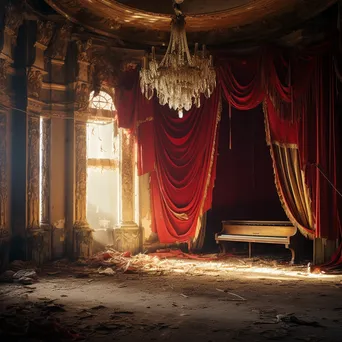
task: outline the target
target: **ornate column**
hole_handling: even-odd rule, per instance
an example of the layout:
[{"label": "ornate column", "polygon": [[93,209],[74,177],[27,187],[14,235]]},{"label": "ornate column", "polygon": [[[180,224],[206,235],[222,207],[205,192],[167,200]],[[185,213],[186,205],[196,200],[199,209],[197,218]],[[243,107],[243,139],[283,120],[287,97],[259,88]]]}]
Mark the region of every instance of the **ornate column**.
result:
[{"label": "ornate column", "polygon": [[134,139],[133,135],[124,130],[120,130],[120,142],[121,146],[120,165],[120,210],[120,225],[114,230],[114,242],[115,248],[119,251],[129,251],[133,254],[139,253],[141,244],[141,235],[140,230],[135,221],[135,176]]},{"label": "ornate column", "polygon": [[[51,232],[48,212],[49,204],[49,193],[48,172],[50,160],[46,158],[49,156],[49,137],[48,135],[49,119],[42,119],[42,111],[45,104],[42,100],[42,92],[43,78],[47,73],[44,69],[44,53],[52,37],[54,25],[50,22],[37,21],[37,34],[35,46],[35,59],[33,65],[27,69],[26,73],[27,77],[27,97],[28,101],[27,106],[27,129],[28,133],[27,146],[27,246],[28,259],[32,259],[39,264],[50,258],[51,252]],[[40,185],[43,191],[41,196]],[[41,223],[41,218],[45,219]],[[42,178],[42,184],[39,183]]]},{"label": "ornate column", "polygon": [[2,93],[3,83],[4,80],[2,76],[7,75],[7,71],[3,69],[8,67],[5,65],[4,60],[0,59],[0,129],[0,273],[6,268],[8,261],[9,254],[10,236],[11,235],[8,217],[9,215],[9,171],[8,140],[9,136],[8,121],[8,111],[2,107],[9,99],[4,98],[7,96]]},{"label": "ornate column", "polygon": [[13,72],[11,65],[13,62],[13,49],[16,44],[17,36],[19,27],[22,23],[22,13],[15,7],[9,4],[6,9],[4,24],[4,30],[0,29],[0,38],[3,42],[0,52],[0,272],[6,269],[8,263],[11,234],[10,211],[10,123],[10,108],[12,104],[11,78]]},{"label": "ornate column", "polygon": [[41,209],[40,225],[43,230],[49,229],[50,225],[50,164],[50,155],[51,123],[51,119],[43,117],[40,123],[40,127],[41,143],[42,144],[40,153],[41,153],[41,190],[40,205]]},{"label": "ornate column", "polygon": [[78,53],[77,59],[78,65],[78,73],[77,80],[74,86],[74,93],[75,97],[74,106],[74,114],[75,124],[74,128],[75,154],[75,171],[74,175],[75,189],[74,223],[73,227],[74,235],[74,245],[73,250],[75,258],[88,257],[92,255],[92,246],[93,240],[92,231],[86,219],[86,196],[87,174],[87,159],[86,140],[89,97],[90,93],[90,56],[92,41],[90,40],[85,42],[77,41]]}]

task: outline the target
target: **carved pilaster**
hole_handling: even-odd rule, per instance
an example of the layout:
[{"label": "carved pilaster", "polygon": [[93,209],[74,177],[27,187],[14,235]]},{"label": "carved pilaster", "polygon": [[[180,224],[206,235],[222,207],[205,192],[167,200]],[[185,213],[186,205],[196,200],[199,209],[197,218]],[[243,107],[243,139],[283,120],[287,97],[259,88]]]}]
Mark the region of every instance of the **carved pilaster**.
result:
[{"label": "carved pilaster", "polygon": [[121,130],[120,141],[121,139],[121,171],[120,169],[121,191],[122,196],[121,200],[122,204],[121,213],[121,221],[124,223],[134,223],[134,157],[133,152],[134,146],[133,135],[128,133],[127,131]]},{"label": "carved pilaster", "polygon": [[42,160],[41,171],[42,175],[41,176],[42,180],[41,185],[41,224],[46,230],[50,225],[50,153],[51,123],[51,119],[47,118],[43,118],[41,126],[42,148],[42,152],[41,150],[42,155],[41,162]]},{"label": "carved pilaster", "polygon": [[76,147],[75,151],[76,159],[75,182],[75,193],[76,197],[75,206],[75,219],[76,225],[82,225],[86,224],[86,189],[87,173],[87,169],[86,134],[86,122],[75,122],[75,133]]},{"label": "carved pilaster", "polygon": [[120,251],[129,251],[134,254],[140,252],[141,240],[141,233],[139,227],[134,221],[134,207],[135,189],[134,185],[135,181],[134,176],[134,140],[133,135],[128,133],[127,131],[122,130],[120,131],[121,151],[120,176],[120,192],[121,196],[120,221],[120,225],[114,231],[114,244],[116,249]]},{"label": "carved pilaster", "polygon": [[27,93],[29,98],[37,99],[41,98],[40,97],[42,86],[43,74],[41,70],[40,70],[36,68],[32,67],[28,69],[27,74]]},{"label": "carved pilaster", "polygon": [[7,161],[8,163],[7,156],[7,113],[0,111],[0,238],[3,238],[10,233],[7,230],[7,223],[8,193],[7,170]]},{"label": "carved pilaster", "polygon": [[8,149],[7,145],[8,135],[8,113],[0,109],[0,272],[7,267],[9,249],[10,229],[8,220],[9,200],[9,195],[8,172]]},{"label": "carved pilaster", "polygon": [[71,36],[72,28],[72,26],[69,22],[64,24],[59,28],[57,29],[52,39],[52,44],[51,44],[49,49],[48,54],[51,58],[55,60],[64,61],[66,56],[68,44],[70,40]]},{"label": "carved pilaster", "polygon": [[39,156],[39,149],[40,127],[39,117],[33,116],[28,116],[28,151],[27,174],[27,228],[30,230],[36,230],[40,228],[39,205],[40,198],[39,189],[39,167],[40,163]]},{"label": "carved pilaster", "polygon": [[[9,195],[9,177],[10,173],[9,160],[9,114],[8,109],[11,105],[10,86],[10,65],[12,61],[12,40],[7,31],[1,39],[3,38],[2,48],[0,50],[0,273],[7,268],[9,254],[10,238],[11,234],[9,218],[9,204],[10,200]],[[12,15],[7,7],[5,22],[6,27],[4,31],[10,28]]]},{"label": "carved pilaster", "polygon": [[54,23],[49,21],[44,21],[38,20],[37,25],[37,33],[36,46],[40,45],[41,49],[44,50],[47,48],[52,37],[54,28]]},{"label": "carved pilaster", "polygon": [[0,57],[0,102],[2,106],[9,107],[10,105],[10,98],[8,90],[9,88],[9,76],[10,62],[6,59],[1,59]]},{"label": "carved pilaster", "polygon": [[75,257],[89,257],[92,253],[92,231],[89,226],[86,217],[86,196],[87,172],[86,129],[86,122],[80,121],[76,121],[75,124],[75,202],[74,225],[74,249]]},{"label": "carved pilaster", "polygon": [[85,82],[79,82],[76,82],[75,95],[75,104],[76,116],[84,116],[84,112],[88,110],[90,93],[89,84]]},{"label": "carved pilaster", "polygon": [[[13,5],[14,4],[8,3],[10,4],[6,7],[5,20],[5,27],[4,31],[5,35],[5,45],[7,45],[7,36],[11,41],[9,45],[8,43],[8,46],[15,46],[16,44],[17,37],[19,28],[21,25],[23,21],[23,12],[20,8]],[[8,55],[10,56],[11,52],[9,51]]]}]

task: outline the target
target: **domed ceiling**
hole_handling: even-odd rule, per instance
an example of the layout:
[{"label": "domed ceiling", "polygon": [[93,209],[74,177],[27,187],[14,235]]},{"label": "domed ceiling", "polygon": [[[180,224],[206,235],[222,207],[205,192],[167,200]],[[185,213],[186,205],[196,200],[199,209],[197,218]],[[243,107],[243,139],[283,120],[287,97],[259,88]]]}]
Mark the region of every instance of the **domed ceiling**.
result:
[{"label": "domed ceiling", "polygon": [[[338,1],[336,0],[190,0],[185,0],[180,6],[182,11],[186,16],[188,39],[190,44],[196,42],[212,45],[222,45],[228,43],[247,41],[258,41],[267,37],[274,35],[281,30],[286,30],[290,31],[298,25],[314,17]],[[140,45],[164,45],[168,43],[170,28],[170,20],[173,13],[173,0],[50,0],[45,0],[50,6],[70,20],[96,33],[110,37],[119,39],[124,42]]]}]

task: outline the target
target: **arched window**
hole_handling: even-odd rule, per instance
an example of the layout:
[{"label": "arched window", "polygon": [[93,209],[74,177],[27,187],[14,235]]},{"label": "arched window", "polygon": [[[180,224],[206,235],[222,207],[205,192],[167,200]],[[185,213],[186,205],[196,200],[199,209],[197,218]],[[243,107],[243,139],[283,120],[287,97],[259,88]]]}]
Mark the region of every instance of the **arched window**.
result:
[{"label": "arched window", "polygon": [[[102,115],[102,119],[90,120],[87,124],[87,219],[90,227],[96,230],[101,229],[114,228],[119,222],[119,138],[115,120],[109,118],[105,119]],[[93,91],[90,95],[89,106],[97,111],[108,110],[112,112],[115,108],[112,98],[108,93],[102,91],[95,97]]]},{"label": "arched window", "polygon": [[113,111],[115,110],[115,106],[113,102],[112,97],[107,93],[103,91],[100,91],[98,95],[94,96],[96,92],[92,91],[90,94],[90,102],[89,104],[90,108],[96,109]]}]

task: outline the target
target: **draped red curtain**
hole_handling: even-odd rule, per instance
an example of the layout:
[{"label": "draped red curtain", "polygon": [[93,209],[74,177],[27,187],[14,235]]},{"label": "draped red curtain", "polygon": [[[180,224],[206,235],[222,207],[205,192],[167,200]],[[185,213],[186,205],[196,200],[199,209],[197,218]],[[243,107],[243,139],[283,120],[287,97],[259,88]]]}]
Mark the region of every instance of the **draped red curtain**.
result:
[{"label": "draped red curtain", "polygon": [[[241,110],[248,110],[256,107],[266,98],[273,106],[273,110],[268,110],[267,117],[272,141],[283,144],[295,144],[299,152],[301,169],[305,174],[305,182],[309,189],[315,225],[315,236],[336,239],[341,235],[336,193],[329,182],[323,177],[321,171],[331,180],[332,185],[337,185],[338,149],[335,104],[335,80],[330,45],[324,45],[300,53],[273,49],[261,49],[249,56],[241,56],[232,58],[216,57],[218,89],[209,100],[203,101],[200,109],[193,109],[182,119],[178,119],[176,113],[158,105],[154,100],[148,101],[140,94],[138,74],[135,70],[125,74],[118,89],[116,99],[120,127],[128,128],[135,131],[138,144],[139,175],[154,170],[152,177],[153,209],[156,230],[162,242],[184,241],[195,235],[198,218],[201,212],[208,208],[211,200],[216,164],[215,143],[217,138],[216,129],[220,90],[231,107]],[[211,177],[207,177],[209,170]]]},{"label": "draped red curtain", "polygon": [[118,114],[118,126],[121,128],[127,129],[134,132],[137,141],[138,161],[138,174],[139,176],[154,170],[155,157],[154,150],[154,127],[153,122],[155,107],[154,101],[148,101],[141,93],[139,85],[139,73],[134,68],[121,74],[118,83],[119,85],[116,90],[115,95],[115,104]]},{"label": "draped red curtain", "polygon": [[[259,52],[252,57],[246,57],[223,59],[219,59],[217,68],[218,80],[226,99],[230,105],[241,110],[251,109],[266,98],[271,107],[267,111],[267,118],[272,142],[286,146],[294,145],[299,151],[300,167],[305,175],[305,181],[308,186],[314,220],[314,233],[316,237],[322,237],[330,239],[338,239],[341,235],[341,229],[336,192],[332,187],[337,185],[338,153],[338,148],[335,105],[335,84],[332,60],[331,48],[329,44],[325,44],[301,53],[274,49],[270,49]],[[280,180],[281,170],[280,159],[274,159],[274,166]],[[333,264],[342,263],[340,248],[333,260]],[[286,194],[285,182],[280,182],[280,193]],[[331,184],[323,177],[322,172],[330,180]],[[294,211],[299,208],[292,207]]]},{"label": "draped red curtain", "polygon": [[212,197],[212,190],[216,173],[216,159],[217,129],[221,111],[219,90],[216,90],[208,100],[203,100],[200,108],[193,108],[185,114],[183,119],[179,119],[176,112],[165,106],[156,105],[156,113],[154,121],[154,126],[156,165],[151,179],[153,196],[152,200],[155,216],[155,226],[160,242],[167,243],[187,241],[196,236],[196,231],[199,226],[199,216],[210,208]]},{"label": "draped red curtain", "polygon": [[200,227],[200,216],[211,207],[212,193],[216,172],[216,161],[217,129],[221,111],[221,96],[218,88],[209,99],[201,98],[201,108],[193,108],[188,112],[184,113],[184,118],[179,119],[177,113],[166,106],[160,106],[155,98],[149,101],[141,94],[139,83],[139,76],[136,69],[123,73],[116,94],[116,106],[118,114],[118,123],[120,127],[134,131],[137,141],[138,149],[138,174],[140,175],[151,172],[151,196],[153,216],[153,231],[157,233],[160,243],[168,243],[189,241],[197,235]]}]

